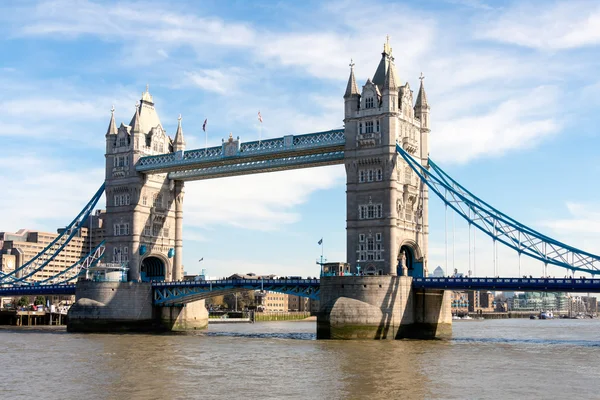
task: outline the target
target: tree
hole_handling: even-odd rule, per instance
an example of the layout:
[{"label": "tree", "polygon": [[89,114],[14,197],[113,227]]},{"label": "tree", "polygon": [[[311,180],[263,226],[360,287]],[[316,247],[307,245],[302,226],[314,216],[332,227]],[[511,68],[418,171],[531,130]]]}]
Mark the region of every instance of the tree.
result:
[{"label": "tree", "polygon": [[23,296],[18,300],[17,305],[17,306],[22,307],[24,307],[29,305],[29,301],[28,297],[24,296]]},{"label": "tree", "polygon": [[43,296],[37,296],[34,300],[34,305],[45,305],[46,301],[45,297]]}]

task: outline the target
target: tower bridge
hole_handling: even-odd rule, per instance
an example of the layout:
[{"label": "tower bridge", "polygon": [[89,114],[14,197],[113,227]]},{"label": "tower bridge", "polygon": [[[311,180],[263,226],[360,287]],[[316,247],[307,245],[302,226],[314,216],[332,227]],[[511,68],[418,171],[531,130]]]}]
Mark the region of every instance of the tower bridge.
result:
[{"label": "tower bridge", "polygon": [[[600,257],[554,240],[504,214],[466,189],[429,158],[430,110],[422,75],[416,99],[408,82],[402,83],[398,77],[391,47],[386,42],[376,72],[359,90],[352,63],[344,98],[344,129],[244,142],[230,134],[219,146],[187,150],[180,116],[173,139],[164,130],[147,87],[129,123],[117,126],[113,108],[105,139],[105,182],[90,202],[59,237],[32,260],[0,277],[1,291],[75,290],[78,300],[69,313],[69,330],[161,329],[196,329],[206,327],[207,319],[204,298],[236,290],[260,288],[321,299],[317,325],[317,338],[438,338],[451,334],[450,290],[459,288],[501,290],[592,291],[600,288],[596,279],[456,278],[428,278],[429,196],[431,192],[472,226],[521,255],[574,272],[598,273]],[[252,281],[182,282],[184,182],[344,163],[346,174],[346,213],[347,269],[344,273],[301,282],[279,281]],[[84,223],[102,194],[106,195],[105,242],[82,260],[67,274],[53,276],[41,285],[31,286],[27,278],[44,269]],[[106,265],[119,265],[120,279],[103,279],[116,273]],[[93,270],[96,278],[102,269],[102,279],[84,279]]]}]

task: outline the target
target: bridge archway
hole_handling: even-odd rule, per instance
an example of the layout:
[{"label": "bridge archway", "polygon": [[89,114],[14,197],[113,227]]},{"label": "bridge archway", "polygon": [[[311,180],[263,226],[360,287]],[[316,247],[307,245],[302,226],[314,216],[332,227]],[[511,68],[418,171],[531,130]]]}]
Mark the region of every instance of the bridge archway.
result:
[{"label": "bridge archway", "polygon": [[402,271],[403,263],[405,263],[407,270],[407,275],[414,277],[424,277],[423,259],[420,248],[417,243],[410,241],[404,241],[400,247],[398,256],[397,273],[398,276],[404,275]]},{"label": "bridge archway", "polygon": [[140,270],[140,277],[142,281],[164,281],[166,276],[166,263],[164,259],[156,255],[149,255],[142,260]]}]

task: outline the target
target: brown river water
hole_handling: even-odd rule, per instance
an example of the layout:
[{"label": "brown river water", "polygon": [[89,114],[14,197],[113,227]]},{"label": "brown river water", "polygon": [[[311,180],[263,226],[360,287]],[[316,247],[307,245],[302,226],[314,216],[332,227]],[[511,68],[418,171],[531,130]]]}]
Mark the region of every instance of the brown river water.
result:
[{"label": "brown river water", "polygon": [[190,334],[127,334],[123,335],[69,334],[61,328],[0,328],[0,399],[339,399],[600,399],[600,320],[543,320],[512,319],[508,320],[455,321],[453,339],[441,341],[315,341],[315,322],[268,322],[252,324],[212,324],[206,332]]}]

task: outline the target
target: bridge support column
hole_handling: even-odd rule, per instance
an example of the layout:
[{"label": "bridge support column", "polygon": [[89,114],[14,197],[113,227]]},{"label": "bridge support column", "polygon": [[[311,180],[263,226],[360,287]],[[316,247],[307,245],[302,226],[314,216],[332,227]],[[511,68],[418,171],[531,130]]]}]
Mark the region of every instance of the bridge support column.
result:
[{"label": "bridge support column", "polygon": [[207,328],[208,323],[208,313],[205,307],[205,301],[201,300],[177,307],[157,307],[153,305],[153,291],[151,283],[139,282],[102,282],[82,281],[77,283],[76,292],[76,303],[69,309],[67,328],[68,332],[111,332],[134,331],[146,332],[194,330]]},{"label": "bridge support column", "polygon": [[162,325],[166,330],[177,331],[198,330],[207,328],[208,324],[208,312],[205,306],[205,300],[193,301],[182,306],[157,307],[160,313],[160,320]]},{"label": "bridge support column", "polygon": [[317,339],[399,339],[406,338],[435,339],[451,337],[452,328],[450,293],[438,290],[416,290],[412,288],[412,278],[403,276],[355,276],[351,277],[322,277],[320,293],[321,299],[321,308],[317,318]]}]

